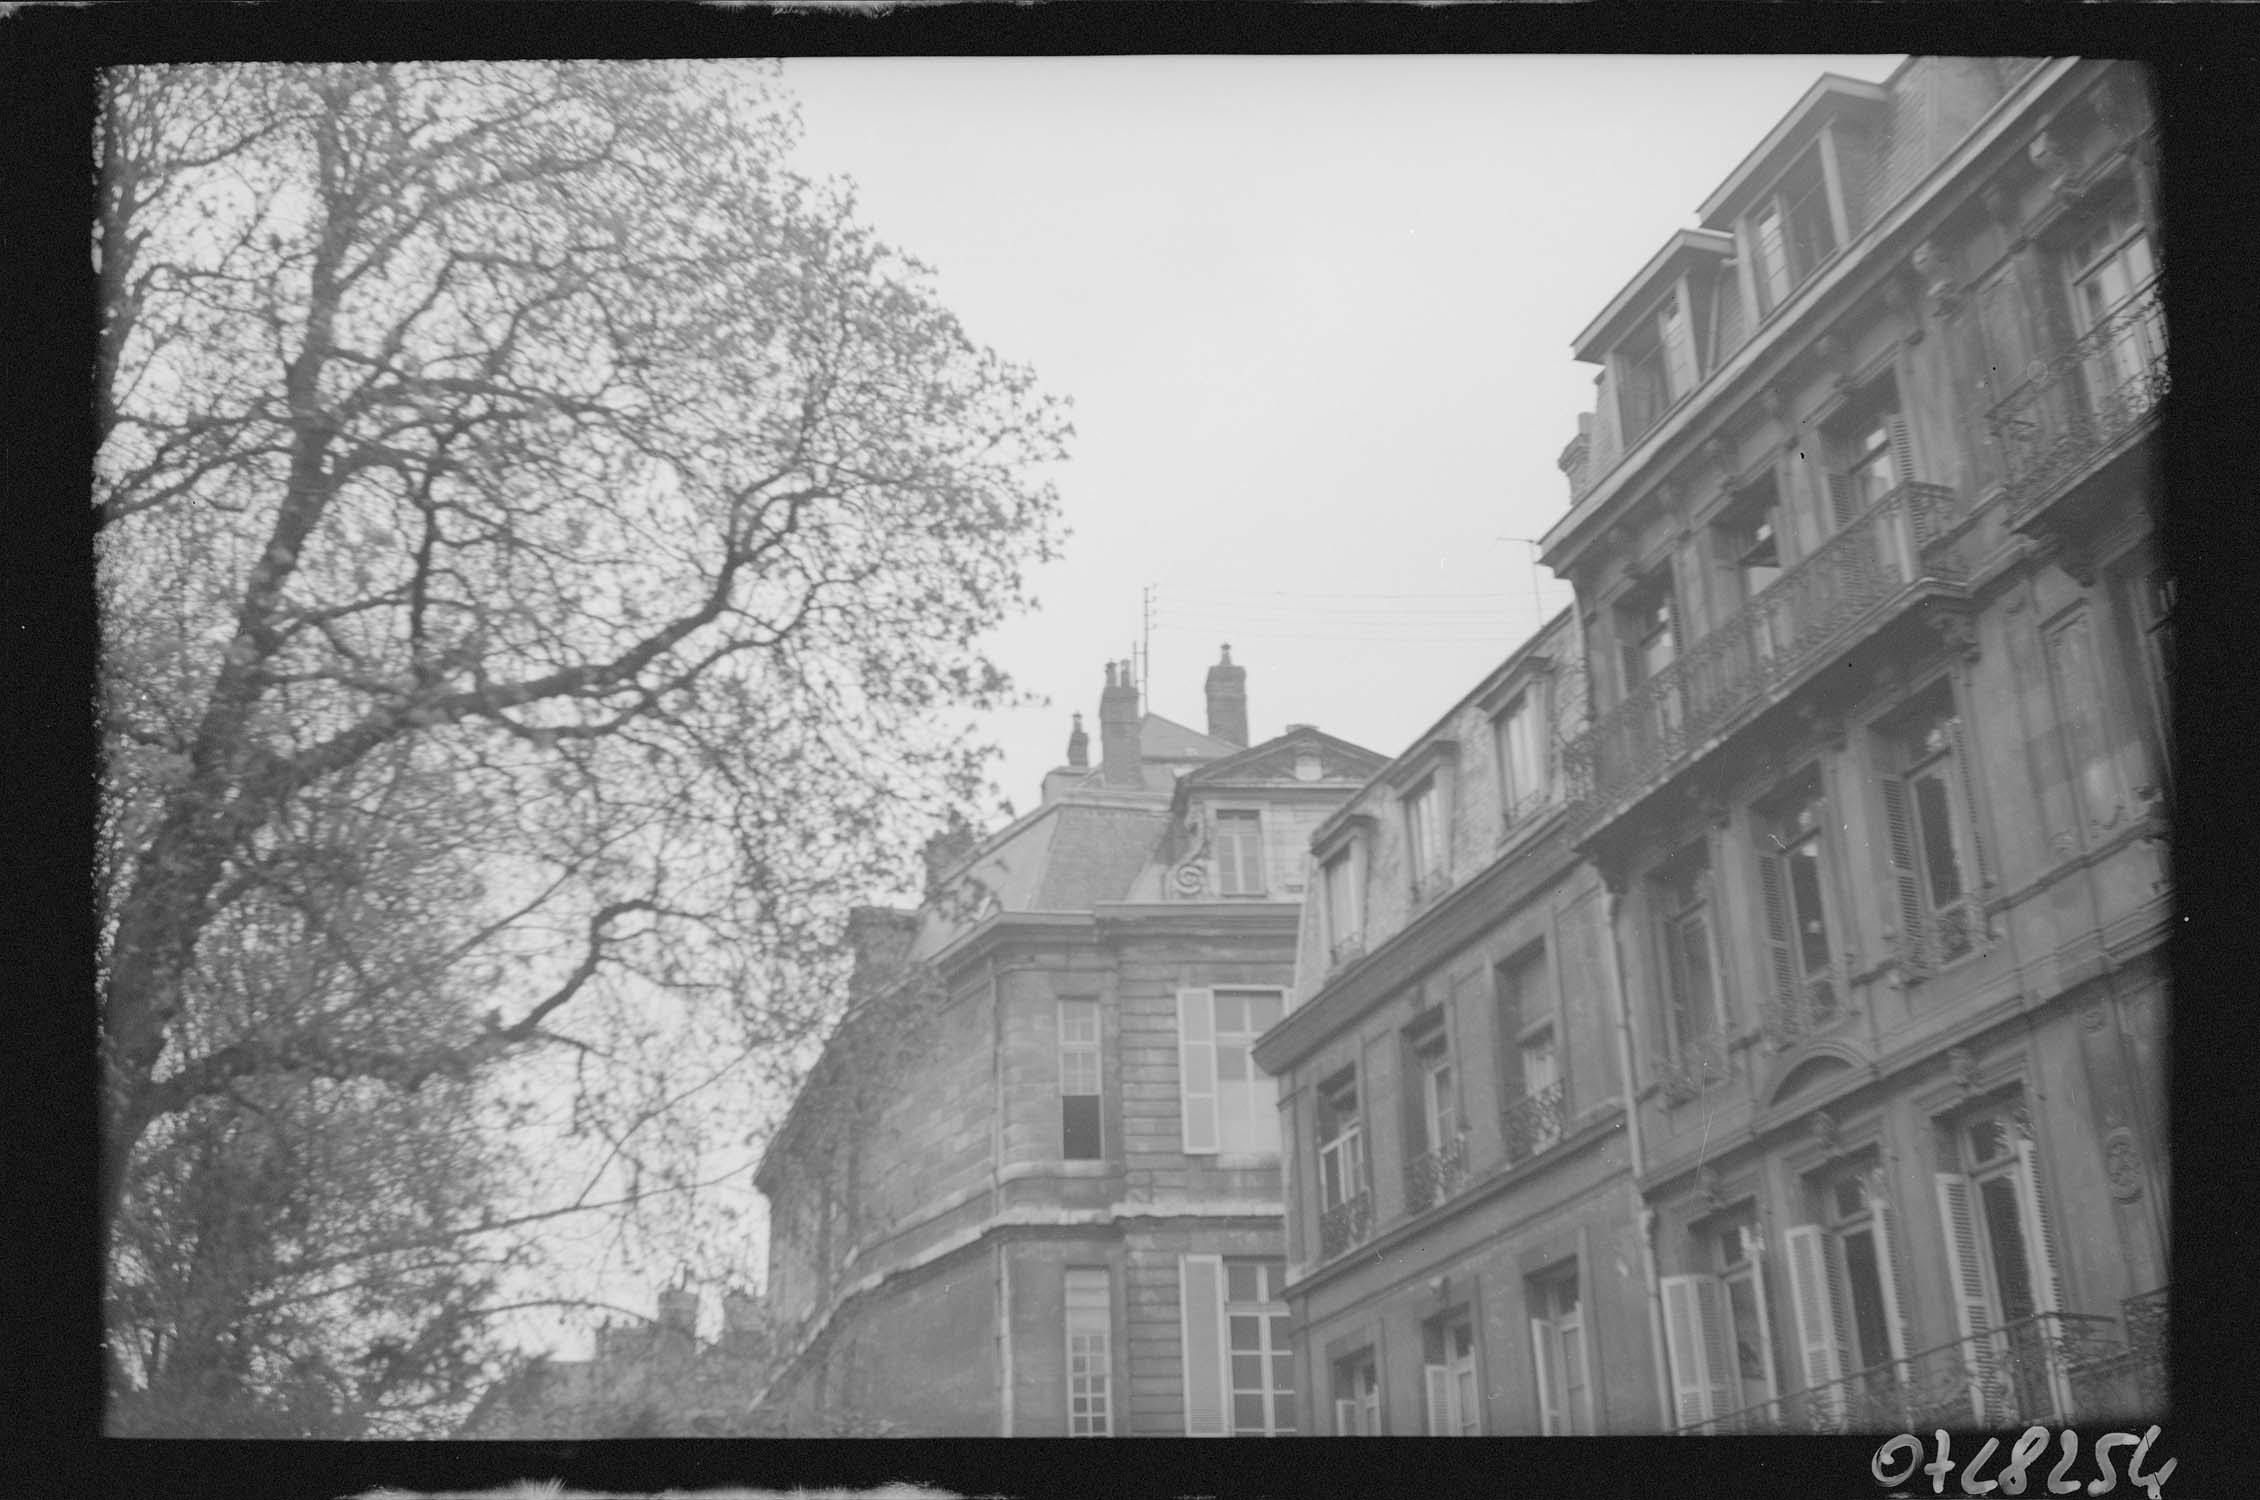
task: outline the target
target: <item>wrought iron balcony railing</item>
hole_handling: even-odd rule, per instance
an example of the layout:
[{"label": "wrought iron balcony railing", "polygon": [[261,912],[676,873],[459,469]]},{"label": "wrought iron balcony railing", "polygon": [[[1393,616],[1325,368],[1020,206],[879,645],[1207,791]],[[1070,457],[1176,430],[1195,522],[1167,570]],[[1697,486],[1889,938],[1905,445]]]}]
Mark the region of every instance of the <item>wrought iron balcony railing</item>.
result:
[{"label": "wrought iron balcony railing", "polygon": [[2146,424],[2169,391],[2165,325],[2156,281],[2108,313],[2097,325],[2044,360],[1988,414],[1988,422],[2003,457],[2005,503],[2012,525],[2022,521],[2065,488],[2067,483]]},{"label": "wrought iron balcony railing", "polygon": [[1322,1211],[1320,1219],[1320,1257],[1322,1261],[1335,1258],[1366,1239],[1372,1230],[1372,1192],[1368,1189]]},{"label": "wrought iron balcony railing", "polygon": [[1716,1036],[1703,1036],[1681,1044],[1676,1057],[1655,1059],[1652,1066],[1655,1077],[1668,1102],[1675,1104],[1687,1102],[1732,1076],[1731,1062],[1724,1039]]},{"label": "wrought iron balcony railing", "polygon": [[1505,1153],[1510,1162],[1520,1162],[1543,1152],[1559,1141],[1564,1133],[1564,1093],[1562,1084],[1558,1081],[1540,1091],[1520,1097],[1507,1107],[1504,1120]]},{"label": "wrought iron balcony railing", "polygon": [[2163,1416],[2167,1409],[2168,1289],[2160,1288],[2122,1301],[2122,1310],[2131,1372],[2146,1411]]},{"label": "wrought iron balcony railing", "polygon": [[1760,1027],[1768,1046],[1775,1051],[1786,1050],[1804,1039],[1824,1032],[1849,1015],[1850,1005],[1841,973],[1832,967],[1828,972],[1798,980],[1787,997],[1776,995],[1765,1005]]},{"label": "wrought iron balcony railing", "polygon": [[1444,1147],[1419,1154],[1408,1163],[1407,1184],[1407,1205],[1409,1213],[1420,1213],[1446,1200],[1460,1190],[1467,1181],[1466,1133],[1460,1131]]},{"label": "wrought iron balcony railing", "polygon": [[2043,1313],[1942,1345],[1677,1429],[1681,1435],[1778,1432],[1836,1433],[1929,1432],[1937,1428],[1994,1430],[2142,1419],[2159,1411],[2114,1317]]},{"label": "wrought iron balcony railing", "polygon": [[1910,981],[1926,977],[1949,963],[1983,947],[1990,936],[1990,926],[1981,902],[1973,896],[1966,896],[1945,907],[1925,913],[1913,932],[1894,928],[1887,937],[1891,953],[1898,964],[1903,978]]},{"label": "wrought iron balcony railing", "polygon": [[1960,582],[1963,572],[1938,544],[1958,505],[1953,490],[1916,482],[1893,489],[1744,606],[1734,617],[1643,682],[1563,751],[1576,835],[1588,833],[1612,807],[1672,775],[1795,675],[1850,644],[1875,623],[1889,604],[1925,581]]}]

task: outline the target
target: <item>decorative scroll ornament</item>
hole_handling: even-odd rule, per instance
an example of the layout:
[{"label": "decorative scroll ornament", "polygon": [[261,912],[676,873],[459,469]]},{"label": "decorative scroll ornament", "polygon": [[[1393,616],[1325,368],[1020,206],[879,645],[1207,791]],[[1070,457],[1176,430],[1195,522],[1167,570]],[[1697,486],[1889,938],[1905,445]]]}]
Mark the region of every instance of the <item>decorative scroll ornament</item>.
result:
[{"label": "decorative scroll ornament", "polygon": [[1707,1164],[1698,1169],[1697,1186],[1703,1202],[1707,1209],[1715,1211],[1723,1207],[1724,1203],[1719,1176],[1714,1168]]},{"label": "decorative scroll ornament", "polygon": [[2113,1195],[2121,1201],[2131,1201],[2140,1196],[2143,1188],[2143,1171],[2139,1152],[2132,1130],[2123,1126],[2112,1129],[2106,1136],[2103,1151],[2107,1179]]},{"label": "decorative scroll ornament", "polygon": [[1827,1110],[1819,1110],[1814,1113],[1811,1124],[1814,1137],[1825,1151],[1831,1154],[1837,1153],[1842,1146],[1838,1122]]},{"label": "decorative scroll ornament", "polygon": [[1958,289],[1944,255],[1933,242],[1925,241],[1914,249],[1911,262],[1914,275],[1931,312],[1935,315],[1946,316],[1953,312],[1958,301]]},{"label": "decorative scroll ornament", "polygon": [[2052,194],[2060,198],[2068,195],[2070,188],[2071,164],[2064,154],[2058,141],[2050,131],[2042,130],[2036,134],[2028,148],[2030,159],[2040,171]]},{"label": "decorative scroll ornament", "polygon": [[1186,863],[1178,866],[1174,872],[1173,881],[1176,889],[1183,896],[1196,896],[1202,893],[1206,882],[1205,872],[1199,863]]},{"label": "decorative scroll ornament", "polygon": [[1981,648],[1975,621],[1964,611],[1948,609],[1934,612],[1929,621],[1945,649],[1965,662],[1974,663],[1980,658]]}]

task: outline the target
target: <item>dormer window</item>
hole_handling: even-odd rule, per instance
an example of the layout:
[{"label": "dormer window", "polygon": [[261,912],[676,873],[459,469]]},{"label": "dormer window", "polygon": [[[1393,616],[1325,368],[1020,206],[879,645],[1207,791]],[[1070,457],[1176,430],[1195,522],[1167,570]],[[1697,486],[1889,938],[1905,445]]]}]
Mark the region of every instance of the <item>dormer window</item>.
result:
[{"label": "dormer window", "polygon": [[1219,810],[1213,818],[1218,889],[1225,896],[1262,895],[1265,889],[1261,814],[1254,810]]},{"label": "dormer window", "polygon": [[1652,429],[1675,404],[1693,390],[1697,380],[1697,364],[1692,337],[1676,292],[1620,347],[1621,409],[1627,442],[1635,441]]},{"label": "dormer window", "polygon": [[1405,811],[1415,891],[1430,889],[1446,869],[1441,787],[1436,776],[1430,776],[1414,788],[1405,799]]},{"label": "dormer window", "polygon": [[1820,152],[1817,147],[1806,150],[1748,216],[1749,239],[1755,255],[1756,280],[1764,309],[1769,313],[1780,306],[1834,254],[1838,245]]}]

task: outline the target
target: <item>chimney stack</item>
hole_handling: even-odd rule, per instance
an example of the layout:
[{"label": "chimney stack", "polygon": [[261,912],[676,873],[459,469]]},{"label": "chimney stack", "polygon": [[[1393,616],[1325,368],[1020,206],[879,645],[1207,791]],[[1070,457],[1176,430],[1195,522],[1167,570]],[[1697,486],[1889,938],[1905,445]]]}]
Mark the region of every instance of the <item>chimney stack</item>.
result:
[{"label": "chimney stack", "polygon": [[1220,663],[1209,668],[1206,679],[1208,733],[1211,737],[1244,748],[1249,744],[1245,668],[1232,664],[1227,643],[1223,648]]},{"label": "chimney stack", "polygon": [[1143,786],[1139,725],[1139,693],[1131,678],[1130,662],[1107,663],[1107,681],[1100,704],[1102,780],[1107,787],[1136,788]]},{"label": "chimney stack", "polygon": [[846,931],[854,961],[849,982],[850,1004],[859,1003],[882,984],[904,962],[918,930],[919,914],[883,906],[861,906],[850,909]]},{"label": "chimney stack", "polygon": [[658,1298],[658,1340],[661,1356],[685,1357],[695,1349],[696,1329],[700,1298],[697,1289],[685,1285],[660,1291]]},{"label": "chimney stack", "polygon": [[1073,725],[1069,739],[1067,764],[1074,768],[1088,768],[1089,737],[1083,726],[1080,712],[1073,714]]}]

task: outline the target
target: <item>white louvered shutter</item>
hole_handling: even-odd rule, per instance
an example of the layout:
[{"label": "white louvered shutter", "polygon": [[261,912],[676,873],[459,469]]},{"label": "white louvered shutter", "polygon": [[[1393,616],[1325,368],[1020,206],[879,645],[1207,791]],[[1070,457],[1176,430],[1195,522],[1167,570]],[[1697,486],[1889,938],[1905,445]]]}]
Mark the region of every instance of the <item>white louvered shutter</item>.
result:
[{"label": "white louvered shutter", "polygon": [[1972,1186],[1962,1173],[1935,1173],[1959,1334],[1962,1340],[1970,1379],[1973,1419],[1983,1425],[1986,1419],[1985,1394],[1992,1381],[1994,1361],[1990,1338],[1983,1336],[1996,1319],[1987,1284],[1977,1232]]},{"label": "white louvered shutter", "polygon": [[1663,1302],[1669,1370],[1671,1376],[1676,1427],[1687,1428],[1711,1421],[1719,1412],[1714,1400],[1711,1373],[1715,1362],[1708,1348],[1708,1336],[1700,1290],[1708,1282],[1716,1292],[1714,1277],[1693,1275],[1662,1277],[1660,1287]]},{"label": "white louvered shutter", "polygon": [[[2034,1142],[2027,1137],[2017,1140],[2017,1183],[2022,1214],[2027,1226],[2026,1243],[2029,1271],[2037,1312],[2058,1315],[2068,1309],[2052,1219],[2039,1181]],[[2047,1373],[2059,1423],[2071,1420],[2072,1394],[2057,1340],[2064,1331],[2053,1317],[2042,1319]]]},{"label": "white louvered shutter", "polygon": [[1224,1274],[1222,1258],[1215,1255],[1186,1255],[1180,1260],[1181,1328],[1186,1435],[1191,1436],[1228,1436],[1228,1401],[1224,1379],[1223,1286]]},{"label": "white louvered shutter", "polygon": [[1219,1151],[1219,1105],[1213,1017],[1213,991],[1189,988],[1178,990],[1181,1103],[1183,1150],[1187,1155],[1213,1155]]},{"label": "white louvered shutter", "polygon": [[1842,1347],[1838,1338],[1838,1314],[1832,1293],[1824,1231],[1818,1225],[1799,1225],[1786,1230],[1785,1241],[1804,1386],[1809,1390],[1827,1388],[1813,1413],[1817,1421],[1832,1422],[1839,1416],[1841,1388],[1835,1384],[1844,1376]]},{"label": "white louvered shutter", "polygon": [[1724,1417],[1736,1408],[1731,1395],[1736,1388],[1735,1352],[1729,1335],[1724,1284],[1718,1277],[1706,1276],[1699,1279],[1695,1288],[1697,1306],[1703,1333],[1703,1344],[1710,1413],[1713,1418]]},{"label": "white louvered shutter", "polygon": [[1915,968],[1915,974],[1902,974],[1906,980],[1916,977],[1928,968],[1928,923],[1919,881],[1912,806],[1906,782],[1900,777],[1888,775],[1879,778],[1885,814],[1888,853],[1895,894],[1894,925],[1903,946],[1902,952]]},{"label": "white louvered shutter", "polygon": [[1796,1036],[1800,1012],[1797,1003],[1797,980],[1792,953],[1792,929],[1787,888],[1786,863],[1779,855],[1761,853],[1758,857],[1769,974],[1774,999],[1786,1028],[1781,1035],[1784,1042]]},{"label": "white louvered shutter", "polygon": [[1336,1436],[1363,1435],[1358,1420],[1358,1406],[1356,1400],[1338,1398],[1333,1402],[1334,1416],[1334,1430]]},{"label": "white louvered shutter", "polygon": [[[1910,1353],[1907,1336],[1908,1303],[1897,1239],[1896,1212],[1879,1192],[1871,1192],[1874,1236],[1879,1264],[1879,1280],[1886,1318],[1886,1328],[1893,1360],[1904,1363]],[[1902,1369],[1900,1377],[1903,1385],[1907,1373]]]},{"label": "white louvered shutter", "polygon": [[1541,1435],[1555,1435],[1562,1432],[1561,1393],[1555,1390],[1550,1356],[1554,1331],[1553,1326],[1545,1320],[1534,1319],[1530,1322]]},{"label": "white louvered shutter", "polygon": [[1424,1380],[1426,1396],[1426,1433],[1430,1436],[1452,1436],[1457,1432],[1450,1410],[1451,1398],[1451,1382],[1448,1369],[1445,1365],[1430,1364],[1424,1366]]}]

